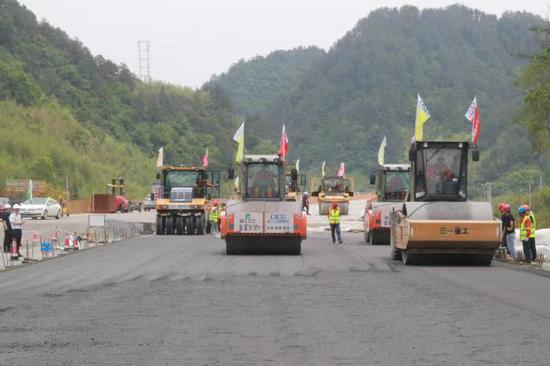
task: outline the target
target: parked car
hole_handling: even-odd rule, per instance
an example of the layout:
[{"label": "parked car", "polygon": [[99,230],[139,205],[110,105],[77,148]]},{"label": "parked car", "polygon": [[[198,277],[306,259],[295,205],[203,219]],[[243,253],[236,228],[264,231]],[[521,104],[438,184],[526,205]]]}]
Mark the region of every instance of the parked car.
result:
[{"label": "parked car", "polygon": [[0,197],[0,206],[4,206],[6,204],[11,204],[10,199],[6,197]]},{"label": "parked car", "polygon": [[156,203],[154,199],[150,199],[152,195],[147,195],[144,199],[142,204],[143,210],[147,211],[154,210],[155,208],[155,203]]},{"label": "parked car", "polygon": [[29,217],[33,219],[40,218],[44,219],[52,217],[58,219],[62,217],[62,209],[58,202],[51,198],[48,197],[44,198],[33,198],[25,201],[21,204],[21,208],[20,213],[23,218],[29,218]]}]

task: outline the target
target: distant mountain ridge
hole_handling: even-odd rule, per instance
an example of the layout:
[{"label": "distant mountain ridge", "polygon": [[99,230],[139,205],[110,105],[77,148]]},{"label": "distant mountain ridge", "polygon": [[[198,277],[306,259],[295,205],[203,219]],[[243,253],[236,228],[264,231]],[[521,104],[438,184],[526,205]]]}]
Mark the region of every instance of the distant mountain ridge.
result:
[{"label": "distant mountain ridge", "polygon": [[[383,136],[389,137],[387,160],[402,161],[412,134],[417,92],[422,95],[432,115],[425,128],[425,138],[468,138],[470,126],[463,116],[472,99],[477,95],[481,110],[482,127],[480,141],[483,169],[473,168],[477,181],[493,181],[513,170],[534,162],[526,132],[515,121],[521,101],[515,79],[527,60],[519,55],[534,52],[539,47],[530,27],[546,24],[542,18],[525,12],[506,13],[499,18],[457,4],[443,9],[426,9],[421,11],[411,5],[396,9],[384,8],[372,12],[327,51],[309,62],[310,67],[298,75],[290,85],[284,85],[287,95],[275,85],[259,97],[249,91],[247,85],[269,79],[275,58],[265,57],[271,61],[264,74],[256,61],[241,62],[207,84],[220,86],[239,111],[248,111],[246,105],[270,106],[256,111],[254,119],[266,126],[279,126],[285,121],[291,141],[291,157],[299,157],[303,162],[317,164],[323,160],[334,162],[347,161],[351,169],[370,170],[376,165],[376,153]],[[276,141],[280,128],[270,128],[267,133]],[[244,84],[240,78],[245,76],[249,78]]]}]

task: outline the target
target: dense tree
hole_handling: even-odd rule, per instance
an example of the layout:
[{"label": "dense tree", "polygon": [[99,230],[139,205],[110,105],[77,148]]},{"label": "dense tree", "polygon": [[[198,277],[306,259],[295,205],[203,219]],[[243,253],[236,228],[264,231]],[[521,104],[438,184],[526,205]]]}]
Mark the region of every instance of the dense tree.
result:
[{"label": "dense tree", "polygon": [[524,100],[524,104],[519,117],[520,120],[529,130],[538,150],[547,154],[550,152],[550,28],[539,28],[535,30],[543,39],[543,46],[541,51],[530,58],[529,64],[522,73],[519,78],[519,82],[525,93]]},{"label": "dense tree", "polygon": [[500,18],[458,5],[442,9],[426,9],[421,11],[414,7],[406,6],[399,9],[379,9],[363,19],[327,52],[311,58],[310,66],[281,91],[276,84],[260,95],[249,87],[268,78],[277,66],[264,66],[255,59],[248,62],[240,62],[210,82],[221,86],[239,111],[249,111],[251,105],[263,107],[253,111],[256,119],[264,120],[263,125],[269,128],[265,138],[276,139],[282,122],[286,122],[291,142],[291,158],[296,157],[317,167],[323,159],[336,165],[340,161],[346,161],[351,169],[357,169],[364,174],[376,165],[376,152],[384,135],[388,136],[387,160],[402,161],[412,135],[417,92],[423,96],[432,116],[425,128],[425,139],[454,138],[469,139],[470,126],[463,115],[474,96],[478,97],[481,110],[482,127],[479,145],[482,151],[482,163],[472,166],[472,184],[496,180],[534,160],[529,154],[529,137],[513,122],[521,104],[521,93],[516,83],[517,75],[526,62],[520,55],[534,52],[539,46],[529,28],[546,24],[540,17],[526,13],[506,13]]}]

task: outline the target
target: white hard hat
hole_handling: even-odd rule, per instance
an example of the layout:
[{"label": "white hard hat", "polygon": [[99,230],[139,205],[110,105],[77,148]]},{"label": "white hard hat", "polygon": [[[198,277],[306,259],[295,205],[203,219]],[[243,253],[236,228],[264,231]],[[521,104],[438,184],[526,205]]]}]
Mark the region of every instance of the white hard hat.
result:
[{"label": "white hard hat", "polygon": [[11,205],[8,203],[4,205],[3,208],[6,209],[11,209]]},{"label": "white hard hat", "polygon": [[20,205],[19,204],[15,204],[13,207],[13,209],[20,209]]},{"label": "white hard hat", "polygon": [[305,193],[304,191],[304,195],[308,195],[308,194],[307,190]]}]

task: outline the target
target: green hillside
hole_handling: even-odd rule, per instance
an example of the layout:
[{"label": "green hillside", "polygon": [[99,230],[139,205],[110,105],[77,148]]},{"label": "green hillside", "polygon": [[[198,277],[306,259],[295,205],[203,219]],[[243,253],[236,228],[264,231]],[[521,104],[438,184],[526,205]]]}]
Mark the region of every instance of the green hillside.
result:
[{"label": "green hillside", "polygon": [[[422,95],[432,115],[425,129],[425,139],[452,138],[468,138],[470,126],[463,116],[473,97],[477,96],[481,110],[482,128],[479,144],[482,151],[482,162],[472,167],[472,187],[488,181],[506,182],[495,189],[504,189],[518,184],[517,176],[527,180],[548,171],[545,160],[532,152],[526,129],[516,123],[521,103],[521,93],[517,85],[517,77],[527,61],[519,55],[534,52],[539,46],[530,28],[545,23],[541,18],[527,13],[506,13],[501,18],[456,5],[443,9],[427,9],[422,11],[410,6],[394,9],[379,9],[363,19],[319,59],[312,60],[310,68],[294,81],[294,85],[284,87],[291,92],[281,99],[279,87],[267,88],[272,96],[262,95],[258,104],[254,93],[248,93],[247,85],[254,82],[247,79],[245,84],[237,77],[254,75],[259,81],[271,75],[272,65],[263,74],[254,59],[248,63],[253,72],[245,73],[247,64],[241,62],[212,82],[220,86],[238,108],[246,110],[248,105],[275,105],[257,112],[265,125],[287,123],[291,143],[291,157],[300,157],[304,163],[312,163],[317,167],[323,159],[335,166],[340,161],[347,161],[350,168],[365,173],[376,165],[376,153],[383,136],[388,136],[387,160],[403,160],[413,131],[416,94]],[[280,129],[272,128],[269,135],[276,140]]]},{"label": "green hillside", "polygon": [[[77,40],[69,38],[67,34],[45,22],[38,22],[33,13],[13,0],[0,0],[0,102],[0,113],[3,127],[17,122],[16,128],[2,131],[2,139],[19,142],[27,152],[14,156],[5,144],[0,145],[0,155],[9,169],[2,170],[4,178],[47,178],[54,184],[59,184],[66,172],[70,171],[79,193],[103,189],[103,178],[125,175],[129,185],[139,187],[140,194],[148,190],[147,186],[154,177],[154,158],[159,147],[164,146],[165,161],[177,164],[198,164],[204,151],[209,148],[212,165],[218,167],[228,162],[232,153],[231,133],[237,128],[240,120],[219,88],[205,88],[199,91],[161,83],[144,84],[133,75],[125,65],[118,65],[100,56],[94,56]],[[50,127],[61,130],[46,130],[30,116],[37,114],[50,121]],[[80,134],[74,143],[64,140],[72,137],[62,130],[69,124]],[[43,172],[44,166],[35,162],[41,159],[51,159],[54,163],[50,172]],[[41,138],[46,138],[50,143],[39,147]],[[58,157],[61,147],[67,153],[63,159]],[[108,154],[117,154],[107,159]]]}]

